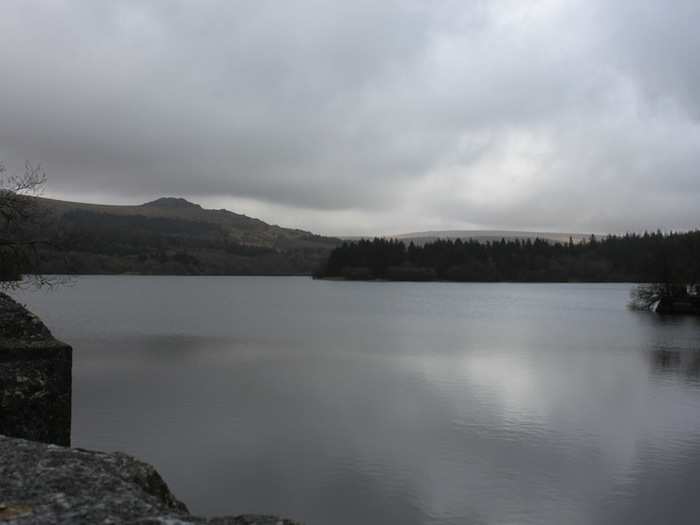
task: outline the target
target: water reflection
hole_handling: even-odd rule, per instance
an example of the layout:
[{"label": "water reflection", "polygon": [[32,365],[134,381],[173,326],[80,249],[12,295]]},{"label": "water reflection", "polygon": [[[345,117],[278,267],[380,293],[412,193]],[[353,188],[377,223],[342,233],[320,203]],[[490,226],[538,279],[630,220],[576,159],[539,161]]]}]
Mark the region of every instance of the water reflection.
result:
[{"label": "water reflection", "polygon": [[175,492],[198,513],[267,512],[289,515],[310,523],[462,524],[501,523],[696,523],[698,506],[692,493],[700,483],[700,391],[698,384],[700,325],[695,319],[658,317],[625,310],[630,287],[622,285],[481,285],[386,283],[330,283],[303,279],[155,278],[88,278],[54,296],[28,295],[25,300],[75,349],[73,438],[80,447],[126,450],[156,464]]},{"label": "water reflection", "polygon": [[651,357],[652,371],[656,374],[662,376],[671,376],[695,383],[700,382],[700,350],[694,351],[660,348],[651,352]]}]

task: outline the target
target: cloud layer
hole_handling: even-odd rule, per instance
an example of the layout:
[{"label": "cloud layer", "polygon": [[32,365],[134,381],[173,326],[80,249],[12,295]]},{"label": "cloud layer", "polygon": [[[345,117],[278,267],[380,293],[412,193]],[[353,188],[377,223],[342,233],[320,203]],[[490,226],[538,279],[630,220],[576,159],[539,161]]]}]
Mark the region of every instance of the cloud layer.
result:
[{"label": "cloud layer", "polygon": [[67,198],[131,203],[159,195],[183,195],[217,207],[229,207],[270,221],[330,233],[385,233],[435,228],[485,227],[605,232],[697,227],[700,196],[700,72],[694,52],[700,48],[700,6],[696,1],[678,0],[671,10],[665,2],[648,0],[434,1],[275,2],[185,1],[123,2],[6,0],[0,8],[0,157],[9,167],[22,165],[25,159],[42,162],[50,177],[49,194]]}]

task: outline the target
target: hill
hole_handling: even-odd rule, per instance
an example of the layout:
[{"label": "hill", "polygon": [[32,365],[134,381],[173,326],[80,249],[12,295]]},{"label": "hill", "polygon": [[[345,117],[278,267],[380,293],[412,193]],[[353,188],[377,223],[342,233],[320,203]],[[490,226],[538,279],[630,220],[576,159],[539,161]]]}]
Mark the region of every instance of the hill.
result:
[{"label": "hill", "polygon": [[332,248],[338,244],[338,239],[316,235],[306,231],[267,224],[261,220],[222,209],[217,210],[207,209],[181,198],[165,197],[143,204],[130,206],[91,204],[36,198],[35,202],[47,219],[46,231],[51,246],[41,249],[40,270],[45,273],[91,274],[96,273],[192,274],[224,275],[229,274],[309,274],[325,259]]},{"label": "hill", "polygon": [[[408,244],[412,242],[416,245],[422,245],[442,239],[448,239],[453,240],[460,239],[464,241],[473,240],[480,242],[491,242],[503,239],[507,241],[514,240],[540,239],[550,242],[568,242],[570,238],[577,244],[590,238],[590,234],[549,232],[514,231],[506,230],[434,230],[384,236],[382,238],[400,240]],[[359,240],[366,237],[355,236],[344,238],[347,240]]]}]

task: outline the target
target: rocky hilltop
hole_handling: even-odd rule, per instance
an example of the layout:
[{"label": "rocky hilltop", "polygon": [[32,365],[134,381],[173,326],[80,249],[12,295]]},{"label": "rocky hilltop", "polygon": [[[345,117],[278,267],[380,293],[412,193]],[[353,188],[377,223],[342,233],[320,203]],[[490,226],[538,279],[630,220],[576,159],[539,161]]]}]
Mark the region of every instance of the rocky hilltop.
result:
[{"label": "rocky hilltop", "polygon": [[223,275],[272,275],[311,274],[340,240],[305,231],[268,224],[258,219],[223,209],[207,209],[181,198],[163,197],[144,204],[134,205],[103,205],[34,198],[34,204],[44,218],[43,235],[49,243],[41,246],[40,272],[47,274],[113,274],[117,273]]}]

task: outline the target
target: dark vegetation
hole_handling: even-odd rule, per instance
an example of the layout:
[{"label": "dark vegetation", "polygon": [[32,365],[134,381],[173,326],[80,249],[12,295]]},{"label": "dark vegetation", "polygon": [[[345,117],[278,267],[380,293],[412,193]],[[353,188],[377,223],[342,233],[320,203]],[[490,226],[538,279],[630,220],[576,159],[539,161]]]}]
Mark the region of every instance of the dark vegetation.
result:
[{"label": "dark vegetation", "polygon": [[41,248],[37,270],[42,273],[73,274],[103,274],[126,273],[152,274],[259,275],[310,274],[325,258],[338,241],[305,232],[268,225],[260,221],[223,210],[207,210],[181,199],[162,199],[140,206],[110,206],[76,205],[43,199],[41,204],[56,219],[49,229],[52,245]]},{"label": "dark vegetation", "polygon": [[44,277],[48,275],[135,273],[139,274],[266,275],[310,274],[327,258],[328,253],[341,241],[299,230],[270,225],[259,220],[225,210],[209,210],[180,198],[163,198],[138,206],[112,206],[65,202],[38,197],[46,179],[42,170],[28,165],[19,176],[9,176],[0,164],[0,288],[12,288],[28,282],[41,285],[63,282],[63,279]]},{"label": "dark vegetation", "polygon": [[0,164],[0,290],[15,288],[22,282],[30,282],[40,285],[51,285],[54,281],[33,272],[26,280],[22,275],[36,268],[41,247],[48,246],[48,240],[45,234],[46,217],[44,211],[37,204],[36,194],[41,190],[45,181],[45,175],[40,166],[33,166],[27,163],[23,172],[9,175],[4,165]]},{"label": "dark vegetation", "polygon": [[625,282],[660,283],[660,290],[670,293],[700,282],[700,230],[686,233],[650,233],[613,236],[597,239],[593,236],[584,242],[559,243],[538,239],[480,242],[473,240],[440,240],[419,246],[395,240],[378,239],[344,243],[333,250],[326,263],[315,275],[322,278],[373,279],[417,281],[443,280],[447,281],[576,282]]}]

